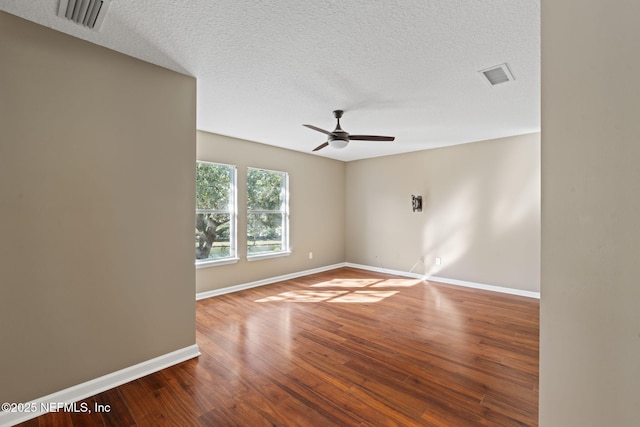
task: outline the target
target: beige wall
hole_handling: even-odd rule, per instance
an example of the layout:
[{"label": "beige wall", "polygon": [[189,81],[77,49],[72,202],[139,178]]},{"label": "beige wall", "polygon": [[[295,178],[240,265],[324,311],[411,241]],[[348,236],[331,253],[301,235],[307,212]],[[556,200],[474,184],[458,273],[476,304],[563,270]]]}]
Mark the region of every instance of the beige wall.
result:
[{"label": "beige wall", "polygon": [[[197,293],[264,279],[344,262],[345,204],[345,163],[299,152],[199,131],[197,135],[197,160],[209,161],[236,165],[238,169],[238,244],[240,261],[235,264],[198,269],[196,275]],[[247,262],[246,257],[246,174],[248,166],[289,172],[290,185],[290,243],[292,252],[290,256]],[[313,260],[308,259],[309,252],[313,252]]]},{"label": "beige wall", "polygon": [[635,1],[598,1],[544,0],[542,7],[542,258],[540,426],[640,426],[640,242],[640,86],[638,79],[640,68],[640,3]]},{"label": "beige wall", "polygon": [[[535,292],[539,292],[540,246],[540,134],[526,135],[347,163],[346,256],[349,262],[458,280]],[[415,214],[411,208],[411,194],[423,196],[423,211]],[[442,265],[435,265],[435,257],[441,257]]]},{"label": "beige wall", "polygon": [[0,401],[23,402],[52,393],[152,358],[195,344],[193,229],[195,138],[195,79],[168,71],[0,12]]}]

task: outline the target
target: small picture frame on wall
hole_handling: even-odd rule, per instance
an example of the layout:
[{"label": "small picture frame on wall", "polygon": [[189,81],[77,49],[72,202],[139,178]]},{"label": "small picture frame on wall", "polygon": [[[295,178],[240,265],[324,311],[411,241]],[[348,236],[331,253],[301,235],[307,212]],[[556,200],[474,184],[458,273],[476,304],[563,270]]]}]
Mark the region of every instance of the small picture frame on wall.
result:
[{"label": "small picture frame on wall", "polygon": [[413,212],[422,212],[422,196],[417,196],[413,195],[411,196],[412,200],[412,206]]}]

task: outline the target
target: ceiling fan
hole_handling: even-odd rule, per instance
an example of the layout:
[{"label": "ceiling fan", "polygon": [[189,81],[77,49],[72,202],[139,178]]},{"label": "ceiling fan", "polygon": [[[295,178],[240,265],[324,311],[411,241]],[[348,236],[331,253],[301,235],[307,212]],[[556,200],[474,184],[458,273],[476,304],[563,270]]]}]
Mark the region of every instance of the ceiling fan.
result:
[{"label": "ceiling fan", "polygon": [[364,135],[351,135],[340,127],[340,119],[344,113],[343,110],[336,110],[332,112],[337,120],[337,125],[335,130],[331,132],[322,129],[308,124],[302,125],[306,127],[328,135],[328,140],[311,151],[317,151],[322,149],[329,145],[334,148],[345,148],[351,140],[376,141],[394,141],[395,137],[386,136]]}]

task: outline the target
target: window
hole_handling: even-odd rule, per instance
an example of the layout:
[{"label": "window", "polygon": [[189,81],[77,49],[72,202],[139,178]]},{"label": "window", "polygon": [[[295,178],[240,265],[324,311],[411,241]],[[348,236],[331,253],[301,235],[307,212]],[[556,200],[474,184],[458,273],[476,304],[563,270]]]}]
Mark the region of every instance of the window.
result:
[{"label": "window", "polygon": [[287,255],[289,254],[288,222],[288,174],[285,172],[271,171],[260,169],[249,168],[247,179],[247,255],[248,259],[256,259]]},{"label": "window", "polygon": [[221,264],[237,261],[236,239],[237,241],[236,224],[236,166],[205,162],[197,162],[196,177],[196,214],[195,237],[195,251],[196,265],[201,266]]}]

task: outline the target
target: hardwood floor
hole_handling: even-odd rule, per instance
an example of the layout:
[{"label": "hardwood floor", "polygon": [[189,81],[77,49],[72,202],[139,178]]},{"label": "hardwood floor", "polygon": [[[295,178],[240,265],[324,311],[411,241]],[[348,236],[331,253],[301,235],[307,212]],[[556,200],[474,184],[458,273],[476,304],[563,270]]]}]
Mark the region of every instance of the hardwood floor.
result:
[{"label": "hardwood floor", "polygon": [[20,425],[28,426],[157,426],[414,426],[502,426],[537,425],[538,399],[539,300],[421,281],[348,268],[343,268],[197,302],[197,339],[201,356],[84,400],[92,409],[95,403],[111,405],[111,412],[103,414],[50,413]]}]

